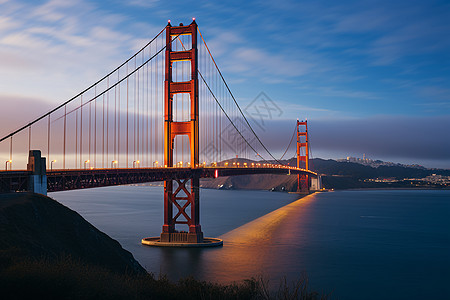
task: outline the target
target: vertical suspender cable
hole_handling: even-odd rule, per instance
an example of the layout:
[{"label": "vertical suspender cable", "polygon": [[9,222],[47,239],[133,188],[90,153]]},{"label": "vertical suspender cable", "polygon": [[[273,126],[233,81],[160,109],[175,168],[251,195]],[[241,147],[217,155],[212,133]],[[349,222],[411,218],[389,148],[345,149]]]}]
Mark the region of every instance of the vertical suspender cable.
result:
[{"label": "vertical suspender cable", "polygon": [[80,100],[81,104],[80,107],[80,138],[80,170],[82,167],[82,163],[83,149],[82,145],[83,141],[83,95],[81,95]]},{"label": "vertical suspender cable", "polygon": [[50,160],[50,118],[51,114],[49,114],[48,117],[48,131],[47,135],[48,139],[47,158],[48,156],[47,165],[47,169],[49,168]]},{"label": "vertical suspender cable", "polygon": [[103,94],[102,99],[102,111],[103,115],[102,116],[102,168],[105,168],[105,163],[104,165],[105,159],[105,94]]},{"label": "vertical suspender cable", "polygon": [[117,112],[117,85],[115,85],[114,90],[115,94],[114,95],[114,116],[113,120],[114,129],[113,148],[113,160],[116,160],[117,158],[116,152],[117,134],[117,126],[116,122]]},{"label": "vertical suspender cable", "polygon": [[[120,129],[121,131],[120,122],[120,115],[121,117],[120,110],[120,98],[121,94],[120,89],[120,84],[119,82],[118,89],[118,106],[117,117],[118,121],[117,128],[118,126],[117,135],[117,156],[116,160],[118,161],[117,166],[118,168],[120,164],[121,159],[120,161],[121,154],[120,156]],[[119,69],[118,72],[118,83],[120,79]]]},{"label": "vertical suspender cable", "polygon": [[10,165],[10,170],[12,170],[12,158],[13,158],[12,154],[13,148],[13,137],[11,134],[10,143],[10,157],[9,161]]},{"label": "vertical suspender cable", "polygon": [[[108,108],[109,104],[109,90],[108,91],[106,97],[106,148],[106,157],[107,165],[109,162],[109,112]],[[109,89],[109,75],[107,78],[107,88]]]},{"label": "vertical suspender cable", "polygon": [[128,62],[127,64],[127,78],[126,82],[127,86],[127,90],[126,94],[127,98],[127,105],[126,128],[126,168],[128,168],[128,162],[129,156],[128,158],[129,144],[129,138],[128,134],[129,130],[129,92],[129,85],[128,66]]},{"label": "vertical suspender cable", "polygon": [[97,97],[96,86],[95,84],[94,91],[94,95],[95,99],[94,106],[94,168],[96,168],[97,158]]},{"label": "vertical suspender cable", "polygon": [[31,124],[29,127],[29,145],[28,148],[30,152],[31,150]]},{"label": "vertical suspender cable", "polygon": [[75,134],[75,169],[77,168],[78,164],[78,109],[76,110],[75,131],[76,131]]},{"label": "vertical suspender cable", "polygon": [[91,124],[92,118],[91,107],[92,109],[91,104],[93,102],[89,101],[89,130],[88,139],[89,137],[88,146],[88,157],[89,163],[91,160],[91,127],[92,129]]},{"label": "vertical suspender cable", "polygon": [[63,169],[65,169],[66,155],[66,123],[67,109],[67,105],[64,105],[64,129],[63,146]]}]

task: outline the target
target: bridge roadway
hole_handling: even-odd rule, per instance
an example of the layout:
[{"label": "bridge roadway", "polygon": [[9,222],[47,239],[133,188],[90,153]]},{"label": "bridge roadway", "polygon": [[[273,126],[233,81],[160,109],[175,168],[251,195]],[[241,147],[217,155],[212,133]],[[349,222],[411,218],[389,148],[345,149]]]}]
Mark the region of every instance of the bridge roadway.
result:
[{"label": "bridge roadway", "polygon": [[[222,167],[224,166],[210,167],[187,168],[179,167],[133,168],[107,168],[85,169],[47,170],[47,192],[100,187],[140,183],[190,178],[196,176],[203,178],[211,178],[225,176],[247,175],[254,174],[301,174],[310,175],[316,177],[317,173],[300,168],[274,165],[263,167]],[[21,191],[26,191],[28,188],[28,181],[33,172],[24,170],[22,171],[0,171],[0,192]]]}]

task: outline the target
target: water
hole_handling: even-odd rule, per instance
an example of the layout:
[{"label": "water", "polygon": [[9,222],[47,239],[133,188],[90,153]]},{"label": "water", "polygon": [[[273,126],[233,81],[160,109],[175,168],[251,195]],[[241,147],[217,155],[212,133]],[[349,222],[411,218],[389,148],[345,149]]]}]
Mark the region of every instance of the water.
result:
[{"label": "water", "polygon": [[261,275],[275,285],[285,275],[289,281],[300,278],[302,272],[306,272],[312,288],[340,299],[426,299],[433,298],[450,299],[450,191],[409,190],[346,191],[315,194],[299,199],[296,195],[261,191],[231,191],[201,190],[201,222],[205,236],[220,237],[225,241],[222,248],[202,249],[174,249],[146,247],[140,244],[140,238],[159,235],[162,223],[162,187],[134,186],[115,187],[53,193],[49,195],[78,212],[95,226],[120,242],[147,270],[155,274],[164,273],[174,280],[191,274],[199,279],[227,283]]}]

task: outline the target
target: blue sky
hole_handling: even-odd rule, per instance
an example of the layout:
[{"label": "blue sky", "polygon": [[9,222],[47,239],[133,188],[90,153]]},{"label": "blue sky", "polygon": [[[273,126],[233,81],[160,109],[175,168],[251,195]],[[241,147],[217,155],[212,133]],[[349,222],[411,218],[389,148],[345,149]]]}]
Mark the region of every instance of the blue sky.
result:
[{"label": "blue sky", "polygon": [[[223,73],[240,104],[245,108],[263,90],[283,112],[272,118],[273,126],[260,131],[263,141],[277,153],[282,153],[281,145],[286,145],[296,118],[308,118],[314,157],[335,158],[366,155],[371,158],[407,163],[418,163],[430,167],[450,167],[450,8],[449,1],[226,1],[112,1],[40,1],[0,0],[0,101],[11,113],[3,117],[1,135],[76,94],[118,65],[160,31],[170,18],[173,24],[188,23],[194,16]],[[26,121],[18,117],[17,107],[23,108]],[[279,131],[289,133],[280,136]]]}]

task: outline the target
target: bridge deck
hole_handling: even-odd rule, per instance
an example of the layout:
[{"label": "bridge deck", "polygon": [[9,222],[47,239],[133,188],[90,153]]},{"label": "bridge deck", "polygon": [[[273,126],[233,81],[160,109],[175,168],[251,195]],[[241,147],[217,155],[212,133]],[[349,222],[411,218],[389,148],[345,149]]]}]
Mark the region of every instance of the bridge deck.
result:
[{"label": "bridge deck", "polygon": [[[272,167],[212,167],[190,168],[142,168],[88,169],[47,170],[47,186],[48,192],[99,187],[140,183],[179,179],[195,177],[206,178],[211,178],[225,176],[230,176],[256,174],[306,174],[316,177],[316,173],[302,169],[290,167],[280,167],[274,166]],[[27,189],[29,176],[31,175],[31,171],[2,171],[0,174],[0,192],[19,191],[26,191]]]}]

